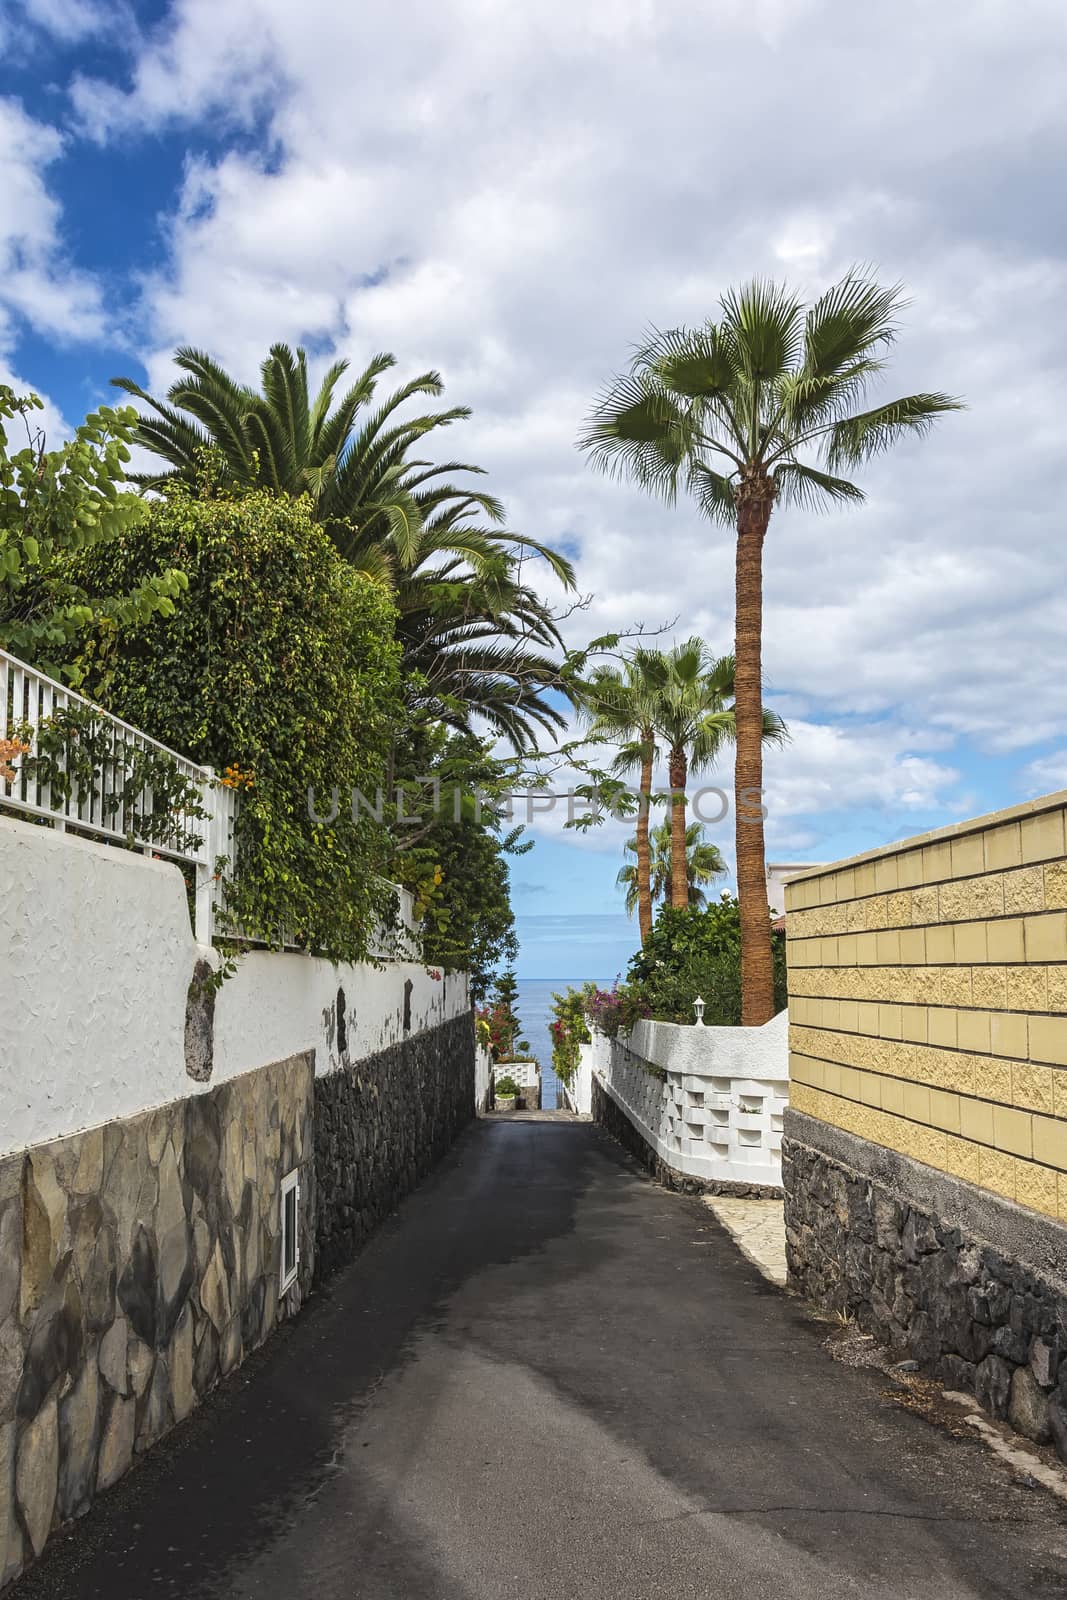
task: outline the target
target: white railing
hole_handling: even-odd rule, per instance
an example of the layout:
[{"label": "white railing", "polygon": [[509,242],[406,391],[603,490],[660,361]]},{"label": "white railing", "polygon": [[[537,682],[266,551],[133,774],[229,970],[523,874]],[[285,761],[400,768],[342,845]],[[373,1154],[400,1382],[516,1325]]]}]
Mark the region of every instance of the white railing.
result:
[{"label": "white railing", "polygon": [[630,1033],[611,1040],[594,1030],[592,1044],[580,1047],[599,1085],[627,1116],[663,1161],[684,1175],[707,1182],[778,1187],[781,1182],[781,1144],[784,1112],[788,1104],[788,1016],[784,1011],[761,1028],[684,1026],[652,1021],[637,1022]]},{"label": "white railing", "polygon": [[[110,844],[138,848],[146,854],[172,860],[195,873],[195,932],[200,943],[211,944],[218,891],[215,868],[220,856],[232,863],[235,792],[220,785],[212,768],[198,765],[0,649],[0,740],[19,740],[29,745],[28,753],[15,755],[8,764],[16,771],[13,781],[0,777],[0,810],[18,812],[45,821],[58,830],[70,829]],[[132,795],[128,786],[139,754],[164,758],[189,784],[196,797],[193,808],[176,808],[168,833],[158,840],[147,836],[146,822],[153,814],[153,793],[147,784]],[[68,773],[66,759],[61,751],[42,765],[35,763],[40,735],[58,714],[81,709],[92,717],[93,780]],[[65,778],[61,785],[45,781],[57,772]]]}]

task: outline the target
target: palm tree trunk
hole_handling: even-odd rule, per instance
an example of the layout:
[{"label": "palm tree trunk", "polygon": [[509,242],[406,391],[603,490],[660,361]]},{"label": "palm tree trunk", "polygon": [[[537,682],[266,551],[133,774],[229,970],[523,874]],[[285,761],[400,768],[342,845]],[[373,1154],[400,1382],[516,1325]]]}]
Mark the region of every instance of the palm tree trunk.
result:
[{"label": "palm tree trunk", "polygon": [[672,907],[685,909],[688,905],[688,866],[686,844],[686,804],[687,756],[685,748],[676,746],[670,751],[669,776],[671,791],[671,888],[670,897]]},{"label": "palm tree trunk", "polygon": [[758,477],[743,481],[738,492],[735,616],[735,831],[741,942],[742,1026],[760,1026],[775,1014],[771,936],[766,880],[763,807],[761,638],[762,630],[762,549],[774,499],[774,486],[768,478]]},{"label": "palm tree trunk", "polygon": [[643,753],[641,767],[639,808],[636,825],[638,907],[640,933],[642,945],[648,940],[652,930],[652,915],[649,828],[649,810],[653,771],[653,751],[651,730],[643,729],[642,736],[646,742],[647,754]]}]

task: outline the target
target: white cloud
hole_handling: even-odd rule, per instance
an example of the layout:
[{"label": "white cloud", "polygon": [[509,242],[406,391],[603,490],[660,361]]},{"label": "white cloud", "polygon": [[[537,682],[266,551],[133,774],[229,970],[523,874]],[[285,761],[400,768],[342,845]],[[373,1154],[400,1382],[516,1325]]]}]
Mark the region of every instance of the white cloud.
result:
[{"label": "white cloud", "polygon": [[100,289],[94,279],[66,263],[62,237],[60,206],[47,188],[42,174],[60,156],[64,142],[58,130],[29,116],[16,100],[0,98],[0,149],[4,154],[0,169],[0,351],[12,348],[19,319],[57,340],[99,338],[106,324]]},{"label": "white cloud", "polygon": [[1067,789],[1067,751],[1062,749],[1028,763],[1022,775],[1022,785],[1026,796],[1033,797]]},{"label": "white cloud", "polygon": [[121,38],[123,30],[131,21],[126,5],[105,4],[100,0],[16,0],[29,21],[55,38],[65,42],[78,42],[91,36],[111,31],[114,37]]},{"label": "white cloud", "polygon": [[806,292],[862,259],[911,288],[892,385],[963,393],[972,409],[866,474],[867,508],[824,518],[776,516],[766,548],[767,697],[788,699],[798,732],[786,760],[771,762],[784,848],[786,820],[833,805],[829,770],[855,805],[888,807],[887,817],[952,803],[956,772],[930,752],[931,735],[1007,752],[1066,735],[1067,634],[1060,530],[1061,420],[1067,408],[1067,341],[1060,314],[1067,282],[1059,175],[1067,152],[1067,108],[1060,89],[1067,14],[1059,0],[981,0],[966,11],[903,0],[682,4],[680,0],[593,0],[582,8],[552,0],[533,10],[471,0],[348,11],[324,0],[175,0],[168,25],[140,47],[127,86],[82,79],[73,86],[76,111],[100,140],[201,123],[246,130],[222,156],[192,160],[170,225],[171,261],[145,285],[151,382],[163,387],[175,343],[201,343],[250,378],[272,339],[310,339],[323,360],[341,350],[359,367],[379,348],[396,349],[406,374],[441,367],[451,401],[473,404],[476,418],[448,438],[449,451],[487,466],[517,528],[580,548],[580,583],[597,597],[570,625],[572,636],[669,618],[728,649],[732,614],[732,548],[685,506],[669,509],[592,474],[572,445],[585,408],[646,326],[708,315],[723,287],[756,271],[787,273]]}]

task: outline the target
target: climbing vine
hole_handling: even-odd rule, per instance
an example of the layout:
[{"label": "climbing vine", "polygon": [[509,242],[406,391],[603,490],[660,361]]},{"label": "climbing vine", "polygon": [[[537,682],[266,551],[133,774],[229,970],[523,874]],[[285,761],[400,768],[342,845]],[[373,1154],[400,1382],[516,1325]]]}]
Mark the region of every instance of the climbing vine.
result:
[{"label": "climbing vine", "polygon": [[585,989],[569,990],[553,996],[554,1021],[550,1025],[553,1067],[557,1077],[569,1087],[579,1066],[579,1045],[590,1042],[591,1037],[585,1016],[586,989],[594,987],[588,984]]},{"label": "climbing vine", "polygon": [[[229,873],[223,882],[222,933],[274,946],[290,942],[340,960],[362,960],[378,923],[395,911],[383,831],[351,801],[354,792],[371,797],[381,785],[399,714],[400,679],[392,600],[384,588],[342,561],[305,500],[293,501],[261,491],[201,500],[179,490],[149,504],[142,521],[107,550],[107,570],[125,586],[167,563],[188,574],[188,596],[165,625],[155,618],[126,630],[119,651],[106,631],[91,637],[83,652],[95,698],[112,711],[198,763],[212,765],[238,796]],[[100,582],[103,553],[82,556],[87,578]]]},{"label": "climbing vine", "polygon": [[204,836],[192,825],[207,818],[199,785],[180,771],[164,752],[120,742],[113,725],[90,706],[73,705],[60,708],[33,729],[22,732],[23,771],[28,782],[48,788],[52,810],[62,811],[72,800],[107,823],[123,817],[128,843],[148,842],[178,854],[191,854],[200,848]]}]

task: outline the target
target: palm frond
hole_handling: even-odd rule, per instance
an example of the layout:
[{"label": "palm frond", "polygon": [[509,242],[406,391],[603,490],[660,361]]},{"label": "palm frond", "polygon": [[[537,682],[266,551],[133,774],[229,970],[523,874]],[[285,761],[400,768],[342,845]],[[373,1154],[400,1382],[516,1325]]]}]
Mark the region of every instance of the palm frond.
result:
[{"label": "palm frond", "polygon": [[896,400],[862,413],[840,420],[828,430],[825,457],[828,468],[833,471],[839,467],[859,465],[884,452],[906,435],[922,436],[928,433],[939,416],[966,408],[960,399],[941,393],[920,393]]},{"label": "palm frond", "polygon": [[670,393],[693,400],[718,401],[730,394],[738,376],[732,347],[715,324],[710,322],[697,329],[680,328],[656,334],[636,353],[633,369],[651,371]]},{"label": "palm frond", "polygon": [[611,476],[626,475],[672,502],[676,496],[679,474],[695,443],[692,418],[686,410],[647,374],[619,378],[596,405],[577,446],[588,453],[593,466]]},{"label": "palm frond", "polygon": [[334,362],[327,370],[322,379],[308,413],[308,432],[309,448],[311,452],[317,453],[321,430],[329,414],[335,387],[349,366],[348,360],[343,358]]},{"label": "palm frond", "polygon": [[732,526],[736,519],[736,485],[732,477],[719,473],[701,461],[694,461],[689,470],[689,486],[705,515],[710,521]]},{"label": "palm frond", "polygon": [[860,270],[854,269],[824,293],[807,312],[804,328],[804,370],[812,379],[832,377],[842,369],[870,357],[871,353],[891,343],[897,332],[896,315],[907,306],[900,283],[883,287]]},{"label": "palm frond", "polygon": [[721,299],[722,313],[719,336],[726,341],[739,374],[751,382],[772,382],[796,362],[803,347],[804,323],[800,302],[789,290],[771,280],[756,278],[738,289],[728,291]]},{"label": "palm frond", "polygon": [[346,446],[360,409],[370,401],[375,391],[377,378],[395,364],[395,357],[387,353],[378,353],[344,394],[335,411],[320,422],[315,433],[315,453],[320,459],[328,455],[340,457]]},{"label": "palm frond", "polygon": [[796,505],[811,511],[827,510],[833,505],[847,503],[862,503],[866,498],[862,489],[851,481],[797,462],[783,461],[775,469],[774,478],[778,488],[778,501],[784,506]]},{"label": "palm frond", "polygon": [[278,423],[276,438],[284,447],[284,473],[283,481],[286,487],[297,484],[303,464],[309,457],[310,435],[310,408],[306,352],[301,347],[295,354],[289,346],[280,343],[273,345],[261,368],[263,397]]}]

